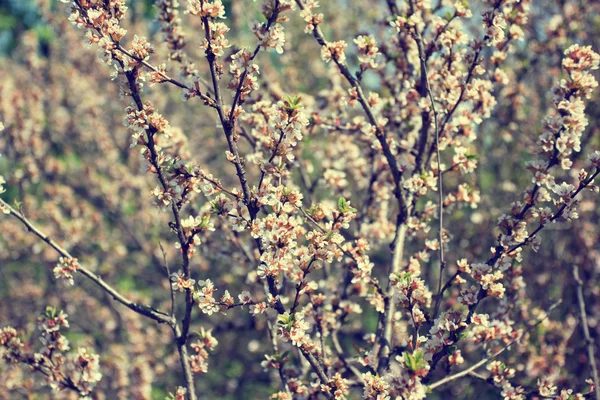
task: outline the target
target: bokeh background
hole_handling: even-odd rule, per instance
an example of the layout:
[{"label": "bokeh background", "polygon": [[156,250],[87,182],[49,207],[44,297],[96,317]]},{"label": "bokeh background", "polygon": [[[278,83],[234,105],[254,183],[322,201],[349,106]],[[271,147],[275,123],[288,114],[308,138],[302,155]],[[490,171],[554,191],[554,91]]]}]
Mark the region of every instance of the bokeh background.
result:
[{"label": "bokeh background", "polygon": [[[169,306],[168,280],[163,269],[162,244],[174,271],[178,267],[167,215],[155,210],[149,192],[156,184],[145,171],[136,149],[129,149],[130,136],[123,124],[125,104],[107,66],[99,62],[95,48],[85,49],[81,32],[69,24],[59,1],[1,0],[0,5],[0,118],[8,128],[0,134],[0,174],[6,178],[8,191],[1,196],[9,203],[17,201],[29,218],[93,270],[131,298],[166,310]],[[479,209],[456,209],[447,222],[453,233],[448,259],[485,260],[499,232],[495,226],[498,216],[510,210],[510,202],[520,199],[532,176],[525,170],[549,104],[549,90],[559,77],[562,51],[572,43],[591,45],[597,52],[600,28],[600,3],[593,1],[534,1],[524,43],[517,44],[505,67],[510,82],[497,90],[498,105],[476,133],[480,167],[467,179],[482,192]],[[78,276],[74,287],[65,288],[54,279],[52,270],[58,259],[55,253],[14,221],[0,217],[0,326],[13,325],[35,346],[35,317],[49,304],[69,313],[72,327],[66,333],[73,346],[90,346],[100,354],[103,378],[95,395],[98,399],[162,399],[180,383],[179,363],[169,329],[150,322],[112,302],[91,283]],[[533,370],[560,374],[560,383],[578,386],[589,376],[585,345],[579,324],[572,269],[577,264],[584,280],[590,327],[595,338],[600,332],[600,215],[598,198],[587,192],[582,198],[579,221],[554,224],[541,234],[543,245],[537,254],[527,249],[523,263],[527,302],[512,312],[526,319],[533,318],[560,297],[564,303],[538,328],[545,342],[536,342],[536,332],[532,333],[534,348],[523,344],[507,356],[525,380]],[[259,364],[271,347],[265,319],[250,317],[246,310],[236,310],[210,317],[196,312],[193,326],[211,328],[220,345],[209,359],[209,373],[197,379],[198,395],[204,399],[266,399],[279,384],[277,378]],[[287,40],[285,54],[263,53],[259,58],[264,96],[280,96],[284,93],[301,94],[306,104],[322,105],[341,82],[320,60],[317,44],[303,32],[304,22],[294,13],[286,24]],[[214,115],[198,101],[181,102],[179,92],[168,87],[147,85],[148,95],[176,129],[177,147],[206,166],[228,186],[236,184],[235,174],[223,155],[226,148]],[[195,275],[237,294],[256,281],[251,265],[235,244],[242,239],[225,224],[217,222],[217,232],[206,237],[192,266]],[[377,34],[386,11],[384,1],[322,1],[321,10],[327,17],[327,37],[350,41],[361,32]],[[341,194],[360,204],[366,194],[358,183],[340,194],[318,184],[327,165],[330,145],[340,138],[317,128],[301,143],[303,156],[314,165],[308,178],[316,183],[314,201],[327,201]],[[0,399],[51,399],[40,379],[25,369],[0,364]],[[156,60],[166,59],[169,50],[162,44],[153,1],[131,0],[127,36],[143,35],[156,45]],[[259,16],[259,2],[224,1],[231,30],[228,36],[235,47],[255,45],[248,23]],[[501,398],[496,390],[484,382],[466,379],[430,398]],[[378,315],[366,305],[361,316],[353,316],[341,337],[348,348],[376,326]],[[600,110],[597,92],[587,111],[589,126],[584,136],[584,151],[575,162],[583,164],[587,150],[600,148]],[[184,14],[186,50],[200,72],[206,76],[198,23]],[[384,276],[390,257],[386,242],[371,248],[377,275]],[[377,75],[367,75],[363,83],[369,90],[386,91]],[[476,17],[466,29],[477,33],[478,21]],[[474,1],[473,14],[477,16],[482,6]],[[342,165],[351,176],[353,164]],[[420,244],[415,241],[407,246],[418,250]],[[209,207],[208,202],[200,202],[196,208]],[[70,398],[66,391],[55,398]],[[447,186],[457,185],[450,176]],[[434,272],[425,279],[435,282]]]}]

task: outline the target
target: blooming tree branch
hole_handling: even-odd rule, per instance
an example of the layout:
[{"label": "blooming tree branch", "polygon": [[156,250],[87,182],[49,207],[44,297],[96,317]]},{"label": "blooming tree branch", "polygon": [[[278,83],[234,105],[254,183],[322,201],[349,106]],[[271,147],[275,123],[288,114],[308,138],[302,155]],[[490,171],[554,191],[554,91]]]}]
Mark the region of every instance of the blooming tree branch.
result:
[{"label": "blooming tree branch", "polygon": [[[155,0],[152,13],[139,2],[64,0],[68,18],[57,15],[55,5],[38,4],[44,29],[26,30],[0,69],[7,80],[0,85],[0,210],[18,220],[33,236],[16,224],[5,224],[0,235],[0,312],[11,325],[0,331],[0,356],[12,363],[0,366],[0,397],[68,389],[83,398],[90,396],[148,399],[163,391],[169,400],[194,400],[201,396],[258,397],[271,390],[273,399],[423,399],[434,389],[439,398],[481,389],[460,378],[473,377],[496,387],[504,400],[586,398],[598,393],[593,318],[600,304],[592,292],[584,301],[582,276],[592,283],[600,277],[592,267],[600,257],[594,241],[598,218],[594,195],[600,170],[596,122],[600,117],[593,106],[600,56],[584,43],[593,43],[598,5],[583,1],[590,12],[578,13],[573,1],[550,1],[544,9],[529,0],[489,0],[471,10],[467,1],[388,0],[384,2],[281,0],[246,2]],[[60,329],[67,327],[66,316],[51,308],[41,320],[42,351],[32,352],[28,315],[46,304],[59,304],[77,324],[72,341],[85,351],[69,353]],[[557,293],[564,303],[572,289],[555,263],[576,264],[577,307],[555,307],[557,318],[547,318],[545,293]],[[99,286],[103,294],[95,299],[75,284],[78,271]],[[572,341],[579,315],[587,345],[581,349]],[[56,258],[60,260],[48,278],[35,264]],[[110,297],[136,312],[120,314]],[[45,380],[27,380],[28,368],[41,373]],[[85,269],[72,255],[85,255]],[[81,40],[98,55],[78,48]],[[569,235],[550,235],[558,230],[569,230]],[[71,287],[64,291],[51,277]],[[476,371],[485,364],[490,374]]]}]

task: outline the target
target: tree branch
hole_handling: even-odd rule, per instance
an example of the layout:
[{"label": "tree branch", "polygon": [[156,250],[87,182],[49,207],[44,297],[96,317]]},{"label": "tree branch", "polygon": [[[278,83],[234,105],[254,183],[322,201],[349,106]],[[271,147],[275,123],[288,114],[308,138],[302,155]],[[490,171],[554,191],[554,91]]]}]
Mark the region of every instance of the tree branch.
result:
[{"label": "tree branch", "polygon": [[[105,282],[98,276],[83,266],[81,266],[76,270],[92,281],[108,294],[115,300],[132,310],[157,322],[166,324],[172,327],[175,322],[168,314],[156,310],[148,306],[144,306],[133,302],[125,297]],[[45,242],[63,257],[70,259],[74,258],[69,252],[40,230],[24,215],[13,208],[2,199],[0,199],[0,203],[4,209],[8,210],[10,215],[17,219],[32,233]]]},{"label": "tree branch", "polygon": [[502,349],[487,357],[470,367],[460,372],[453,375],[450,375],[428,386],[429,389],[432,390],[469,374],[494,359],[500,355],[514,344],[523,338],[525,334],[529,332],[546,319],[551,311],[561,304],[562,300],[558,300],[557,302],[550,306],[543,317],[539,319],[533,324],[528,326],[528,328],[519,337],[514,339],[502,348]]}]

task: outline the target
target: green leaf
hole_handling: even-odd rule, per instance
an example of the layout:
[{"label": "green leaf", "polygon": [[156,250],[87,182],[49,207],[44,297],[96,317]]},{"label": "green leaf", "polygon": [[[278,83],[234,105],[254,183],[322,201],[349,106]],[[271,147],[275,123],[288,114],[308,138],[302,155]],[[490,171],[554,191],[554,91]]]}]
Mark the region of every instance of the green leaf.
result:
[{"label": "green leaf", "polygon": [[200,228],[205,228],[209,226],[210,220],[210,215],[204,215],[200,224]]},{"label": "green leaf", "polygon": [[212,212],[216,214],[221,214],[223,210],[218,201],[214,200],[212,200],[211,203],[212,208]]},{"label": "green leaf", "polygon": [[423,351],[419,350],[412,354],[407,351],[403,353],[403,359],[408,369],[415,372],[423,369],[427,366],[427,362],[424,360],[424,356]]},{"label": "green leaf", "polygon": [[54,307],[50,306],[47,306],[44,313],[42,315],[50,319],[54,319],[58,315],[60,311]]},{"label": "green leaf", "polygon": [[295,96],[293,97],[289,95],[285,95],[284,102],[284,107],[289,111],[291,111],[302,108],[302,106],[300,103],[301,98],[299,96]]},{"label": "green leaf", "polygon": [[289,330],[292,328],[295,320],[295,314],[289,314],[289,312],[287,312],[277,317],[277,324]]},{"label": "green leaf", "polygon": [[414,371],[416,370],[416,364],[415,359],[412,354],[408,352],[404,352],[403,354],[403,358],[404,362],[409,370]]},{"label": "green leaf", "polygon": [[354,208],[349,206],[349,203],[345,198],[341,197],[338,200],[338,209],[342,214],[355,212],[358,211]]}]

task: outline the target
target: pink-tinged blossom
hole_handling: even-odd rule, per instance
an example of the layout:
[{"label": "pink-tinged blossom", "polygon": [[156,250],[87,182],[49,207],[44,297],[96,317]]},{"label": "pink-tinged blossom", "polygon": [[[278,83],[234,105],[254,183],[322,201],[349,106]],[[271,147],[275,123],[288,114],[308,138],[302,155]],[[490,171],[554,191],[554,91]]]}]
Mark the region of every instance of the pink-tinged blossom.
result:
[{"label": "pink-tinged blossom", "polygon": [[188,0],[187,11],[190,14],[204,18],[208,17],[213,18],[225,18],[225,8],[221,0]]},{"label": "pink-tinged blossom", "polygon": [[345,49],[347,47],[347,43],[344,41],[338,41],[336,42],[327,43],[327,44],[321,48],[321,57],[325,62],[329,62],[332,60],[341,64],[344,64],[346,60]]},{"label": "pink-tinged blossom", "polygon": [[74,282],[73,274],[78,271],[79,267],[80,267],[77,259],[73,258],[59,257],[59,263],[55,267],[53,271],[56,279],[60,280],[64,280],[66,284],[72,286]]},{"label": "pink-tinged blossom", "polygon": [[184,292],[187,290],[191,290],[194,286],[196,281],[193,279],[186,279],[184,274],[182,270],[177,271],[179,272],[172,273],[170,277],[172,290],[177,291]]}]

